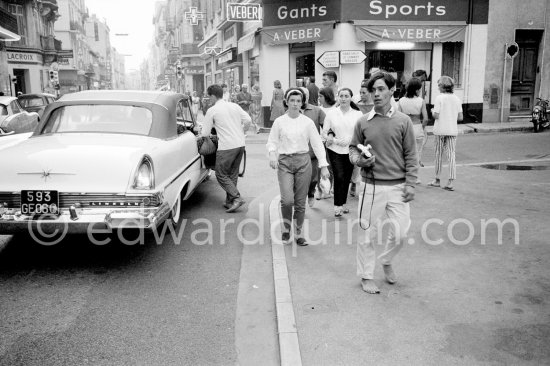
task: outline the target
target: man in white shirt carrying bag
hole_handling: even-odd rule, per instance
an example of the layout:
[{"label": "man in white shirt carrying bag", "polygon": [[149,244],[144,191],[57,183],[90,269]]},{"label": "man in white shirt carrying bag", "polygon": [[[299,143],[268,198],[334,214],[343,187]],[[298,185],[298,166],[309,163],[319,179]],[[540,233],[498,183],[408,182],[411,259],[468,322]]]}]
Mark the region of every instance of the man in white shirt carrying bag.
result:
[{"label": "man in white shirt carrying bag", "polygon": [[223,90],[221,86],[214,84],[207,87],[207,93],[210,98],[210,102],[211,106],[206,113],[202,127],[201,136],[210,136],[212,126],[216,129],[218,140],[218,148],[216,154],[216,160],[215,167],[216,177],[220,185],[226,192],[226,200],[224,206],[227,212],[234,212],[246,202],[241,197],[237,185],[238,175],[241,162],[245,149],[245,136],[244,131],[249,128],[251,122],[251,118],[241,107],[234,103],[226,102],[223,98]]}]

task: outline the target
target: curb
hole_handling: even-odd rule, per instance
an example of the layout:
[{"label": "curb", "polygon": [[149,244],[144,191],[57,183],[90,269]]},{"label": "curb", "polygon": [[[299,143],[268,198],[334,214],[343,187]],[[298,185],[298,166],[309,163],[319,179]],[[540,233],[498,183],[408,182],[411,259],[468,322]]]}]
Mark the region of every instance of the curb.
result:
[{"label": "curb", "polygon": [[[459,127],[458,134],[459,135],[469,134],[474,133],[495,133],[518,132],[527,132],[532,131],[533,127],[531,126],[510,126],[506,127],[502,126],[496,127],[490,127],[484,126],[482,123],[473,125],[472,124],[460,125],[464,127]],[[434,136],[432,128],[427,131],[428,136]]]},{"label": "curb", "polygon": [[296,324],[288,275],[288,271],[286,262],[285,247],[283,243],[272,235],[281,231],[279,226],[282,221],[280,215],[279,204],[281,195],[277,195],[271,202],[269,208],[271,241],[273,265],[273,270],[275,293],[277,324],[278,329],[279,347],[281,365],[286,366],[301,366],[302,363]]}]

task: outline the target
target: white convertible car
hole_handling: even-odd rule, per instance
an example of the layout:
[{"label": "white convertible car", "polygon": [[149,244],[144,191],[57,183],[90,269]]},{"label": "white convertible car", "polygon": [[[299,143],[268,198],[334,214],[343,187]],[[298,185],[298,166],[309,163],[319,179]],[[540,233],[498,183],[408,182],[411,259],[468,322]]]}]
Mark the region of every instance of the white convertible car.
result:
[{"label": "white convertible car", "polygon": [[209,172],[198,152],[194,129],[195,125],[187,96],[170,92],[128,91],[109,91],[101,90],[68,94],[46,107],[40,123],[30,137],[2,144],[2,139],[10,136],[0,137],[0,234],[8,234],[27,230],[38,225],[44,232],[62,229],[69,233],[86,232],[91,226],[95,229],[137,228],[154,230],[167,219],[177,222],[180,216],[181,202],[189,197],[201,182],[208,177]]}]

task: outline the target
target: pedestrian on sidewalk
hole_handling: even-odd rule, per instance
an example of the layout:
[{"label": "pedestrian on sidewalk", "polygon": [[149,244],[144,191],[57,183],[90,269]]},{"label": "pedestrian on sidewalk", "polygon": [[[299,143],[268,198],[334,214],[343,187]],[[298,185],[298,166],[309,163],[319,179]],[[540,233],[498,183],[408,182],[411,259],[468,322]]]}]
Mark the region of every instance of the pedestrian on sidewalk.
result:
[{"label": "pedestrian on sidewalk", "polygon": [[259,88],[259,84],[255,83],[252,87],[251,98],[251,103],[249,109],[249,113],[251,117],[254,130],[256,134],[260,133],[260,124],[263,120],[263,116],[261,102],[263,95]]},{"label": "pedestrian on sidewalk", "polygon": [[231,95],[231,102],[236,103],[238,102],[237,97],[241,92],[241,88],[239,84],[237,84],[234,86],[233,93]]},{"label": "pedestrian on sidewalk", "polygon": [[342,88],[339,92],[338,96],[339,100],[339,107],[329,112],[324,120],[322,136],[326,141],[326,145],[328,156],[334,175],[334,216],[339,218],[342,214],[350,212],[346,206],[349,187],[353,171],[353,165],[349,159],[349,147],[357,121],[363,115],[352,100],[353,94],[349,88]]},{"label": "pedestrian on sidewalk", "polygon": [[[325,114],[325,115],[331,110],[336,109],[336,98],[333,92],[332,88],[324,87],[319,92],[319,105]],[[333,196],[333,184],[334,186],[333,173],[332,168],[328,160],[329,165],[328,168],[330,176],[330,190],[328,194],[323,193],[319,185],[317,192],[316,197],[317,200],[332,198]],[[327,143],[326,142],[323,138],[323,143]],[[328,159],[328,152],[327,154],[327,161]],[[325,148],[326,151],[326,145]]]},{"label": "pedestrian on sidewalk", "polygon": [[307,245],[302,232],[305,215],[305,204],[311,177],[311,161],[309,153],[309,145],[310,143],[319,163],[322,177],[328,177],[327,163],[323,146],[319,133],[311,119],[299,112],[307,101],[305,95],[297,88],[289,88],[285,93],[284,97],[285,105],[288,109],[286,113],[275,120],[271,129],[266,146],[269,153],[270,167],[277,170],[281,199],[281,209],[283,224],[282,240],[284,244],[289,243],[294,211],[294,228],[297,245],[303,246]]},{"label": "pedestrian on sidewalk", "polygon": [[274,80],[274,87],[271,104],[270,109],[270,121],[273,122],[277,118],[285,114],[285,109],[283,103],[284,96],[284,92],[281,88],[281,82],[278,80]]},{"label": "pedestrian on sidewalk", "polygon": [[308,99],[308,103],[315,106],[318,106],[319,88],[315,83],[316,80],[314,76],[309,77],[309,82],[307,86],[308,94],[309,95]]},{"label": "pedestrian on sidewalk", "polygon": [[[320,178],[320,173],[318,165],[318,160],[310,143],[309,148],[309,152],[311,160],[312,169],[312,173],[307,198],[308,196],[308,204],[310,208],[314,207],[315,201],[315,195]],[[302,112],[303,114],[313,120],[317,132],[320,134],[325,118],[325,114],[323,110],[319,107],[306,102],[303,107]],[[300,87],[301,91],[303,92],[306,97],[306,100],[309,101],[309,90],[304,87]]]},{"label": "pedestrian on sidewalk", "polygon": [[[420,97],[422,86],[421,80],[413,76],[407,83],[405,96],[398,101],[398,110],[406,114],[410,117],[412,122],[416,140],[417,152],[419,167],[424,166],[421,160],[422,152],[427,137],[426,126],[428,122],[428,118],[425,100]],[[417,179],[417,184],[421,183],[419,179]]]},{"label": "pedestrian on sidewalk", "polygon": [[336,72],[329,70],[325,71],[322,75],[322,83],[323,87],[332,89],[334,96],[338,96],[338,90],[337,77],[338,79]]},{"label": "pedestrian on sidewalk", "polygon": [[218,138],[218,148],[216,152],[216,158],[215,169],[217,181],[226,192],[226,199],[224,205],[226,212],[234,212],[246,202],[241,197],[237,184],[240,164],[245,150],[245,132],[251,124],[251,118],[242,108],[235,104],[223,100],[223,90],[220,85],[214,84],[207,88],[211,106],[208,110],[205,116],[201,132],[201,136],[209,136],[213,127],[215,128]]},{"label": "pedestrian on sidewalk", "polygon": [[[360,98],[357,103],[356,103],[362,113],[365,114],[371,111],[374,107],[374,103],[371,95],[368,89],[368,81],[371,76],[369,72],[361,83],[360,90]],[[355,197],[357,194],[358,186],[361,190],[361,178],[360,169],[362,169],[357,166],[354,167],[351,179],[350,191],[349,192],[350,196]]]},{"label": "pedestrian on sidewalk", "polygon": [[438,81],[438,87],[441,94],[436,97],[432,111],[432,114],[435,120],[434,125],[433,132],[435,139],[435,179],[427,185],[431,187],[440,187],[440,175],[442,168],[443,153],[446,153],[449,166],[449,179],[447,185],[443,188],[449,191],[453,191],[454,187],[453,183],[456,178],[456,165],[455,158],[456,142],[458,131],[457,121],[462,121],[463,117],[462,104],[459,98],[453,93],[454,89],[454,82],[452,78],[448,76],[442,76]]},{"label": "pedestrian on sidewalk", "polygon": [[231,100],[231,95],[228,89],[228,88],[227,84],[224,83],[220,86],[222,86],[223,94],[223,100],[227,102],[230,102]]},{"label": "pedestrian on sidewalk", "polygon": [[252,102],[252,97],[250,93],[248,91],[248,85],[246,84],[242,84],[241,89],[241,91],[236,95],[237,104],[241,106],[241,108],[249,114],[250,114],[250,110],[249,109]]},{"label": "pedestrian on sidewalk", "polygon": [[[410,118],[392,107],[391,100],[395,91],[395,78],[386,72],[379,72],[372,76],[367,86],[374,99],[374,109],[360,118],[356,125],[350,146],[350,161],[361,168],[362,179],[366,183],[365,194],[359,204],[359,212],[360,226],[358,230],[357,263],[357,274],[362,280],[362,288],[365,292],[374,294],[381,292],[374,281],[374,273],[376,257],[375,248],[378,230],[382,230],[387,218],[391,223],[384,251],[378,258],[383,267],[387,283],[394,284],[396,279],[392,266],[392,260],[406,241],[410,222],[410,213],[409,202],[414,199],[418,167],[413,126]],[[357,146],[361,144],[365,146],[371,144],[374,156],[367,158]]]}]

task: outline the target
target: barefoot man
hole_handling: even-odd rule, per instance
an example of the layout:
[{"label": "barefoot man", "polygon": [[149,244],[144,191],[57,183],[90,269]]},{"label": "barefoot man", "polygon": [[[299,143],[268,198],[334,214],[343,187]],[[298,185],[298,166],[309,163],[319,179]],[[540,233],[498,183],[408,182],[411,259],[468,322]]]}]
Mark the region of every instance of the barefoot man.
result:
[{"label": "barefoot man", "polygon": [[[374,109],[360,118],[357,122],[350,146],[350,161],[361,168],[361,175],[366,184],[366,192],[360,204],[360,217],[362,222],[359,228],[357,252],[357,275],[362,278],[362,287],[365,292],[374,294],[381,292],[374,281],[375,257],[375,246],[378,235],[385,225],[389,223],[389,230],[384,250],[378,257],[383,268],[386,280],[390,284],[394,284],[396,280],[391,261],[406,241],[410,222],[410,213],[409,202],[414,199],[418,165],[416,151],[416,145],[412,122],[408,116],[396,110],[391,103],[395,89],[395,80],[391,74],[381,72],[374,75],[370,80],[367,87],[374,100]],[[372,146],[372,157],[366,159],[357,145],[368,145]]]}]

